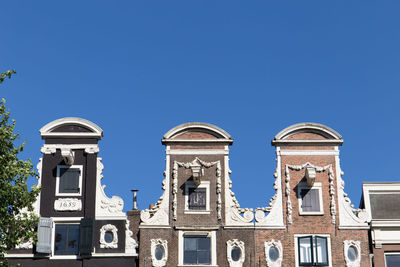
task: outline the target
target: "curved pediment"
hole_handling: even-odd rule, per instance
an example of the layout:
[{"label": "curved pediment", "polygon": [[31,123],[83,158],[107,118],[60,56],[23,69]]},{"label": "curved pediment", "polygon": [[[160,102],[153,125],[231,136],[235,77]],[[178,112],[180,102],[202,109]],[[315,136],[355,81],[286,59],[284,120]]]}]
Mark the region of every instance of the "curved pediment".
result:
[{"label": "curved pediment", "polygon": [[185,123],[175,127],[167,132],[163,137],[162,142],[164,144],[168,142],[222,142],[232,144],[233,140],[227,132],[220,128],[214,125],[206,123],[196,122],[192,122],[188,123]]},{"label": "curved pediment", "polygon": [[50,122],[40,129],[40,133],[42,137],[66,137],[85,138],[83,137],[101,139],[103,135],[103,130],[98,126],[92,122],[81,118],[67,117],[68,118],[63,118]]},{"label": "curved pediment", "polygon": [[341,135],[332,129],[324,125],[315,123],[299,123],[288,127],[278,133],[273,139],[272,144],[285,143],[330,143],[340,145],[344,142]]}]

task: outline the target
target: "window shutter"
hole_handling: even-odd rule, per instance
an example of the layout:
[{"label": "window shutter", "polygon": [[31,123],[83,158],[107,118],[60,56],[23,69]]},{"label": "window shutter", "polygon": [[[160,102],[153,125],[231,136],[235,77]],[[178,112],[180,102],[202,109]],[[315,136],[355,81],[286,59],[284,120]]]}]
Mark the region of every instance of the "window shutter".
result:
[{"label": "window shutter", "polygon": [[81,219],[80,228],[80,254],[83,255],[91,255],[93,248],[93,239],[94,219],[92,218],[83,218]]},{"label": "window shutter", "polygon": [[61,171],[60,184],[60,193],[79,193],[79,185],[80,169],[75,168],[63,169],[62,167]]},{"label": "window shutter", "polygon": [[51,244],[52,238],[52,230],[53,222],[52,218],[45,218],[41,217],[39,220],[38,229],[38,244],[36,250],[36,251],[40,253],[44,253],[48,254],[52,252]]}]

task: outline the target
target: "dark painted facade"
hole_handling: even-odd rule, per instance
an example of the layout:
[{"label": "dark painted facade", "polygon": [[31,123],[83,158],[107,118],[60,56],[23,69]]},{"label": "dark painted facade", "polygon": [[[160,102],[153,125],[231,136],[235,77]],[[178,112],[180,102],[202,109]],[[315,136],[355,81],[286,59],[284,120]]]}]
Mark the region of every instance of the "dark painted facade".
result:
[{"label": "dark painted facade", "polygon": [[8,254],[9,261],[14,264],[18,263],[23,266],[136,266],[137,258],[137,245],[136,236],[137,230],[134,225],[130,225],[124,212],[122,199],[116,196],[108,199],[101,184],[103,166],[98,155],[99,150],[98,142],[103,136],[102,130],[96,125],[91,122],[77,118],[65,118],[49,123],[40,130],[41,135],[45,142],[41,150],[43,154],[38,166],[40,176],[39,183],[43,189],[35,206],[40,219],[38,227],[38,243],[35,247],[30,241],[23,244]]}]

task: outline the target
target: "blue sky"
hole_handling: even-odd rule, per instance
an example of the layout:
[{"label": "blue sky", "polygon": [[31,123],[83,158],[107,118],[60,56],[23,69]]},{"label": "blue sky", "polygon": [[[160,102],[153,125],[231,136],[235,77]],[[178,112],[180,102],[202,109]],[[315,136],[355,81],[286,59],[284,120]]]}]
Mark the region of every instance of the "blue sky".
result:
[{"label": "blue sky", "polygon": [[269,142],[283,128],[298,122],[315,122],[324,124],[339,132],[345,138],[341,152],[341,163],[346,183],[345,189],[357,207],[360,201],[362,181],[400,181],[398,172],[400,144],[399,140],[400,90],[400,30],[400,1],[255,1],[26,1],[20,0],[3,2],[0,11],[0,72],[15,68],[19,74],[0,85],[0,96],[6,99],[8,108],[17,122],[16,130],[27,143],[23,156],[37,163],[42,143],[38,130],[48,122],[63,117],[81,117],[92,121],[104,129],[104,138],[100,143],[100,155],[105,166],[103,184],[107,185],[106,194],[123,196],[126,211],[132,207],[130,188],[138,189],[139,208],[143,209],[156,202],[161,194],[162,173],[165,167],[165,151],[160,141],[164,133],[183,122],[198,121],[215,124],[230,133],[235,140],[231,150],[230,166],[232,170],[233,189],[242,207],[265,207],[273,193],[273,173],[275,169],[275,153]]}]

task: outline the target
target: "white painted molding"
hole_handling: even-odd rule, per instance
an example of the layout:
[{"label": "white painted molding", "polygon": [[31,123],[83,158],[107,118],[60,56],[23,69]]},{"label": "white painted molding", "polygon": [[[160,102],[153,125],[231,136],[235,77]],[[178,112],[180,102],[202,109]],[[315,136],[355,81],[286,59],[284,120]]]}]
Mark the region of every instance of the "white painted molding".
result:
[{"label": "white painted molding", "polygon": [[[345,240],[344,242],[343,240],[344,246],[344,253],[346,265],[346,267],[360,267],[361,257],[361,250],[360,241],[349,240]],[[348,254],[348,250],[350,247],[354,247],[356,249],[357,255],[356,259],[352,261],[349,259]]]},{"label": "white painted molding", "polygon": [[54,201],[54,210],[59,211],[81,211],[82,209],[82,203],[80,199],[74,198],[60,198]]},{"label": "white painted molding", "polygon": [[[168,131],[163,137],[162,142],[168,141],[172,141],[170,139],[178,135],[191,130],[192,129],[201,129],[210,132],[214,133],[214,135],[218,136],[225,139],[231,140],[232,143],[233,141],[231,137],[227,132],[220,128],[214,125],[206,123],[198,122],[191,122],[189,123],[185,123],[177,126]],[[213,140],[217,140],[215,139],[210,139]],[[189,140],[184,139],[187,141]]]},{"label": "white painted molding", "polygon": [[[239,241],[238,239],[227,240],[227,258],[229,265],[229,267],[242,267],[245,260],[245,245],[243,241]],[[241,250],[241,254],[239,259],[236,261],[233,260],[231,256],[232,249],[235,249],[233,248],[238,248]]]},{"label": "white painted molding", "polygon": [[[270,241],[268,241],[264,242],[265,256],[267,264],[267,267],[281,267],[282,265],[283,253],[283,249],[282,245],[280,241],[276,241],[273,239]],[[269,255],[269,251],[271,248],[275,248],[277,249],[279,254],[277,259],[275,260],[271,259]]]},{"label": "white painted molding", "polygon": [[312,156],[331,155],[339,155],[339,151],[335,150],[281,150],[280,153],[281,155],[294,156],[300,156],[298,155],[305,156]]},{"label": "white painted molding", "polygon": [[267,207],[263,207],[255,209],[255,225],[257,228],[274,229],[284,229],[285,227],[283,219],[283,207],[282,184],[282,178],[280,169],[281,167],[281,151],[278,146],[276,149],[276,157],[277,165],[276,169],[274,173],[275,181],[273,187],[275,191],[275,195],[271,198]]},{"label": "white painted molding", "polygon": [[[163,174],[165,178],[162,183],[162,187],[163,193],[162,195],[153,207],[154,208],[142,210],[140,217],[142,222],[141,222],[140,226],[161,226],[165,227],[169,225],[169,203],[170,181],[170,165],[169,167],[170,161],[170,157],[168,154],[166,157],[166,169]],[[177,191],[177,184],[176,189]]]},{"label": "white painted molding", "polygon": [[232,190],[232,182],[230,178],[231,171],[229,168],[229,159],[226,155],[224,159],[225,165],[224,163],[225,169],[225,226],[253,226],[254,213],[252,208],[241,208],[236,198],[235,194]]},{"label": "white painted molding", "polygon": [[228,155],[229,153],[229,149],[171,149],[167,148],[166,150],[166,154],[169,155]]},{"label": "white painted molding", "polygon": [[106,186],[101,184],[101,180],[103,179],[102,169],[103,171],[104,166],[102,163],[102,158],[97,157],[97,164],[96,187],[96,209],[95,214],[96,218],[101,217],[109,217],[122,216],[126,216],[122,210],[124,204],[122,198],[116,196],[112,196],[112,198],[108,198],[105,193],[104,190]]},{"label": "white painted molding", "polygon": [[130,223],[128,219],[126,219],[126,222],[125,227],[126,225],[125,234],[125,253],[133,256],[137,256],[138,255],[136,249],[137,247],[138,249],[138,244],[136,240],[132,237],[133,235],[132,231],[129,229],[129,225]]},{"label": "white painted molding", "polygon": [[287,208],[288,224],[292,224],[293,220],[292,219],[292,205],[290,195],[291,190],[290,185],[290,170],[299,171],[308,167],[314,168],[316,172],[323,172],[328,170],[329,180],[329,192],[331,201],[330,206],[330,213],[332,217],[332,224],[336,225],[336,210],[335,193],[334,178],[334,174],[332,164],[327,165],[323,167],[316,166],[308,162],[301,165],[292,165],[286,164],[285,169],[285,194],[287,198]]},{"label": "white painted molding", "polygon": [[57,149],[64,150],[71,150],[69,151],[80,149],[84,149],[86,154],[91,154],[98,153],[99,151],[99,146],[96,144],[44,144],[41,149],[41,153],[46,154],[55,154]]},{"label": "white painted molding", "polygon": [[185,162],[187,163],[182,162],[174,161],[173,170],[173,182],[172,186],[173,204],[172,208],[173,212],[173,219],[176,220],[177,218],[177,204],[178,182],[178,168],[181,167],[188,169],[195,165],[199,164],[205,168],[209,168],[216,165],[216,176],[217,206],[217,216],[218,220],[222,220],[222,211],[221,184],[221,180],[222,170],[220,161],[211,162],[207,162],[203,161],[197,157],[191,162]]},{"label": "white painted molding", "polygon": [[[343,142],[341,135],[332,129],[324,125],[316,123],[304,122],[306,123],[298,123],[290,126],[286,128],[281,131],[275,136],[273,141],[283,140],[288,141],[287,138],[294,134],[298,133],[305,132],[317,133],[329,139],[323,141],[339,141]],[[321,141],[323,140],[315,140],[317,141]]]},{"label": "white painted molding", "polygon": [[340,165],[340,161],[339,156],[335,156],[336,166],[336,172],[338,192],[339,219],[339,229],[351,228],[355,229],[359,228],[362,229],[368,227],[368,223],[370,220],[370,216],[365,209],[355,209],[353,204],[351,204],[351,200],[344,191],[345,182],[343,181],[341,177],[344,173],[341,170]]},{"label": "white painted molding", "polygon": [[[95,137],[99,139],[103,136],[103,130],[98,126],[92,122],[81,118],[71,117],[64,118],[58,119],[47,124],[40,129],[40,133],[42,137]],[[51,132],[56,128],[63,125],[78,125],[82,127],[87,128],[93,132]]]},{"label": "white painted molding", "polygon": [[[118,230],[116,226],[111,224],[106,224],[105,226],[104,224],[100,230],[100,248],[118,248],[118,236],[117,232]],[[112,232],[113,234],[113,240],[110,242],[106,242],[105,239],[105,233],[107,232]]]},{"label": "white painted molding", "polygon": [[72,150],[67,148],[62,148],[61,151],[61,155],[64,159],[65,163],[70,166],[73,165],[75,157],[75,156]]},{"label": "white painted molding", "polygon": [[[151,255],[152,263],[153,267],[162,267],[166,266],[166,263],[168,259],[168,244],[167,240],[157,239],[151,239]],[[163,256],[160,260],[157,259],[155,253],[156,253],[156,249],[157,247],[161,247],[163,250],[164,251]]]}]

